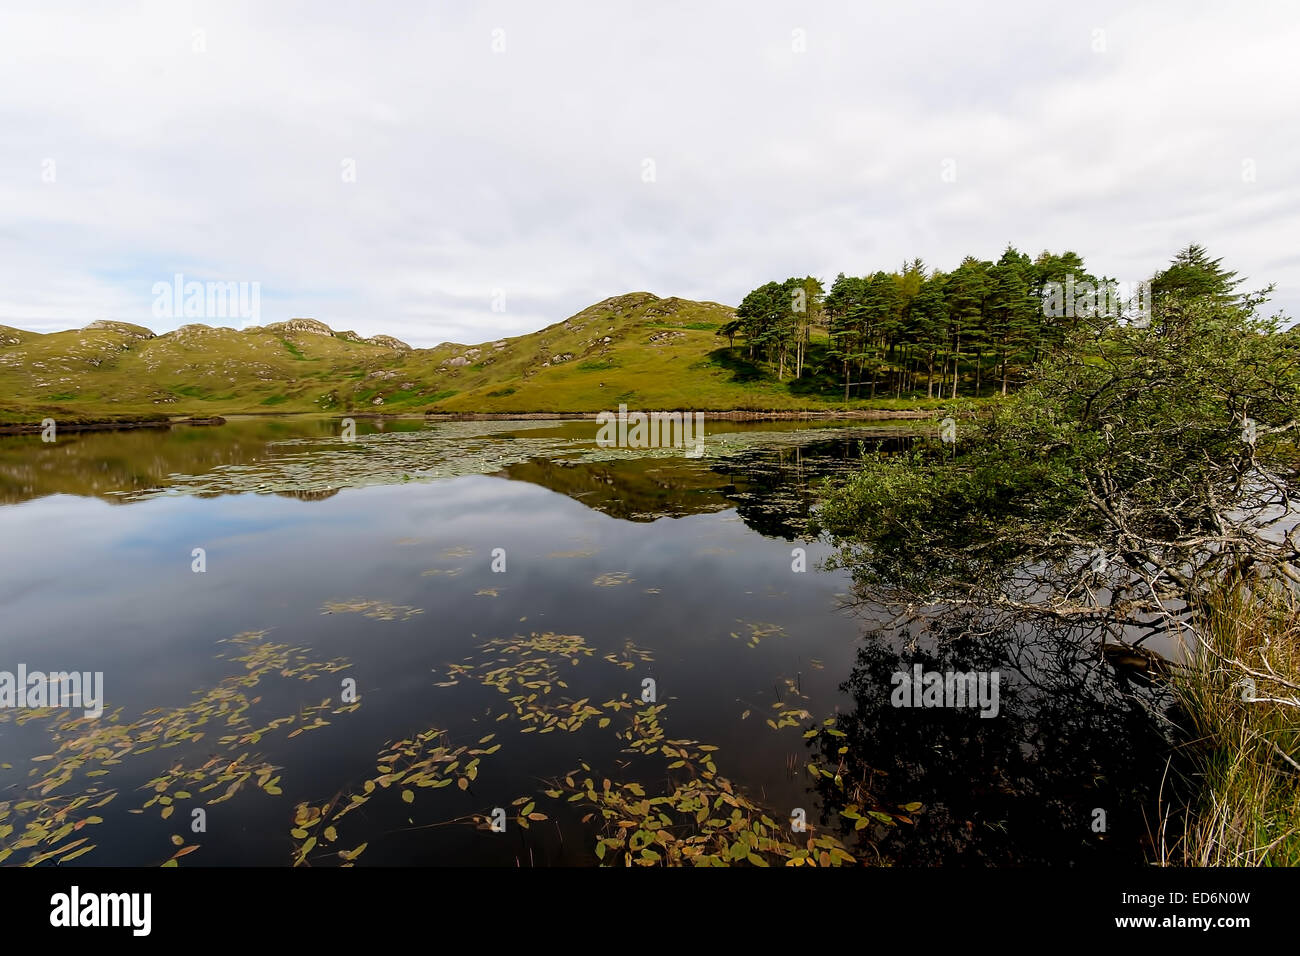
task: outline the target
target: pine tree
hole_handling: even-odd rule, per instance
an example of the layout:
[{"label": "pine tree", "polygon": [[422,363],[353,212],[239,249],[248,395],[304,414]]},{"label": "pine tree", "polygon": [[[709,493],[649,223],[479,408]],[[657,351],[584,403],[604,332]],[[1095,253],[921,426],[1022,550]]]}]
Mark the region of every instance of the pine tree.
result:
[{"label": "pine tree", "polygon": [[1211,259],[1206,249],[1198,244],[1192,244],[1176,254],[1170,265],[1151,279],[1153,301],[1159,302],[1174,296],[1190,298],[1208,297],[1222,304],[1233,305],[1239,304],[1241,297],[1234,289],[1245,279],[1237,277],[1236,271],[1225,271],[1221,265],[1222,259]]}]

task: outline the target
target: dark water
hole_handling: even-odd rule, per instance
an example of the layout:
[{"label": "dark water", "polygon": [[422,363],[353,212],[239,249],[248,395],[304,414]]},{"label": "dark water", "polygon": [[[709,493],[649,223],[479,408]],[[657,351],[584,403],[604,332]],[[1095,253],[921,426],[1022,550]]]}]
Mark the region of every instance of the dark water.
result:
[{"label": "dark water", "polygon": [[[907,443],[899,430],[803,424],[713,426],[706,456],[592,456],[593,423],[360,424],[357,443],[338,443],[338,421],[289,418],[170,430],[0,439],[0,670],[103,672],[104,716],[78,720],[81,710],[0,710],[0,843],[6,864],[61,859],[93,846],[76,864],[159,865],[182,848],[181,865],[338,865],[338,851],[366,845],[357,864],[594,864],[600,820],[562,778],[639,782],[652,797],[696,771],[630,747],[632,719],[651,680],[664,738],[709,746],[718,772],[785,828],[795,807],[866,863],[1084,862],[1139,859],[1163,749],[1141,700],[1099,668],[1070,634],[910,642],[849,607],[850,577],[818,569],[827,547],[802,535],[822,478],[846,472],[863,449],[897,450]],[[1000,715],[891,707],[889,673],[915,664],[1004,669]],[[446,784],[376,781],[395,767],[380,754],[403,739],[422,757],[432,748]],[[362,795],[326,840],[304,805],[334,811]],[[857,829],[845,806],[878,809],[869,826]],[[495,807],[507,811],[504,833],[485,827]],[[516,822],[523,798],[546,818]],[[804,736],[833,717],[841,735]],[[1096,809],[1106,810],[1106,832],[1095,831]]]}]

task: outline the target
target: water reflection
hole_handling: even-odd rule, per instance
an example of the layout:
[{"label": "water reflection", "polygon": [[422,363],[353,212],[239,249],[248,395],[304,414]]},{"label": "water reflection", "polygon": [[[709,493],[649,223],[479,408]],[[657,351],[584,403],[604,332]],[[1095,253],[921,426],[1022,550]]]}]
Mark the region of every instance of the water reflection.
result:
[{"label": "water reflection", "polygon": [[[850,574],[817,571],[829,549],[802,538],[822,480],[853,469],[863,447],[901,451],[909,440],[896,428],[808,434],[801,425],[734,426],[726,454],[695,460],[678,455],[584,459],[595,438],[590,422],[431,428],[420,420],[357,424],[358,446],[340,446],[333,418],[236,420],[220,428],[65,435],[52,447],[28,436],[0,440],[0,496],[18,507],[1,509],[0,595],[9,661],[105,671],[111,715],[95,726],[0,718],[1,782],[18,793],[49,786],[23,816],[94,814],[94,852],[76,863],[155,864],[185,850],[184,864],[388,863],[594,864],[600,822],[582,819],[592,807],[568,802],[564,776],[586,762],[596,787],[583,793],[676,794],[680,812],[695,814],[690,784],[710,765],[792,840],[790,810],[804,807],[819,836],[835,832],[861,860],[910,864],[1069,863],[1140,858],[1168,748],[1154,716],[1160,692],[1117,685],[1080,633],[1046,624],[1031,631],[951,619],[937,635],[896,634],[842,612]],[[1001,671],[999,713],[891,707],[892,673],[920,664],[926,670]],[[486,473],[361,488],[336,480],[330,456],[371,456],[416,474],[463,448]],[[226,792],[214,838],[174,845],[175,824],[147,791],[188,803]],[[197,494],[170,494],[111,509],[103,503],[214,472],[233,475]],[[375,760],[399,741],[414,752],[409,787],[387,786]],[[660,690],[653,721],[616,702],[638,698],[647,676]],[[496,806],[512,808],[508,840],[480,829],[475,821]],[[337,794],[367,796],[366,809],[338,822]],[[337,699],[340,676],[357,676],[361,707]],[[793,541],[808,547],[807,574],[791,573]],[[628,749],[660,733],[674,753]],[[207,572],[191,572],[191,548],[207,548]],[[61,824],[22,851],[38,858]],[[494,549],[508,552],[509,573],[492,571]],[[56,860],[80,851],[59,837]],[[1095,809],[1106,811],[1106,832],[1093,831]],[[163,747],[154,737],[184,725]],[[121,763],[102,762],[128,746]]]},{"label": "water reflection", "polygon": [[[835,719],[843,738],[823,731],[808,742],[822,765],[837,767],[843,786],[823,777],[817,783],[824,818],[838,831],[853,834],[855,823],[839,815],[847,803],[888,808],[920,803],[910,824],[890,827],[874,823],[858,833],[887,858],[904,865],[1138,863],[1150,858],[1160,787],[1170,799],[1166,760],[1172,744],[1162,729],[1172,725],[1156,715],[1168,707],[1167,693],[1127,684],[1104,665],[1096,648],[1075,627],[1045,625],[1029,630],[986,629],[977,616],[947,617],[935,632],[920,639],[912,630],[895,636],[884,630],[868,636],[842,689],[853,698],[852,708]],[[986,719],[976,707],[895,707],[895,673],[912,674],[916,664],[924,671],[1000,674],[998,716]]]}]

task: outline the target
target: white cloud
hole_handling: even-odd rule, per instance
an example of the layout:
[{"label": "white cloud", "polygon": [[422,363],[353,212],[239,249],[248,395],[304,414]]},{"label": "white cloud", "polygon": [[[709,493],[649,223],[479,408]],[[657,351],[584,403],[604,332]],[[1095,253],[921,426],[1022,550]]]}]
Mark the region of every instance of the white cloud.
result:
[{"label": "white cloud", "polygon": [[[124,13],[89,3],[73,9],[9,3],[0,14],[0,322],[45,330],[110,317],[152,325],[150,286],[173,275],[261,282],[263,321],[305,315],[366,334],[388,332],[418,344],[496,339],[556,321],[605,296],[638,289],[734,303],[766,279],[890,268],[915,255],[946,268],[968,253],[994,258],[1009,240],[1028,253],[1074,248],[1097,270],[1123,279],[1147,276],[1187,242],[1200,242],[1255,283],[1278,282],[1276,304],[1300,313],[1300,264],[1291,252],[1300,168],[1291,101],[1300,84],[1300,17],[1291,3],[1214,6],[1104,4],[1061,12],[1025,1],[989,8],[899,4],[882,12],[847,3],[785,4],[766,0],[740,5],[385,4],[139,3]],[[956,161],[956,182],[940,179],[944,159]],[[793,51],[793,30],[804,30],[806,53]],[[655,182],[642,181],[644,159],[655,161]],[[505,291],[506,312],[491,310],[496,289]],[[42,181],[45,160],[55,161],[55,182]],[[356,182],[343,181],[346,160],[355,161]],[[504,31],[505,52],[491,49],[496,29]],[[1242,181],[1247,159],[1257,179]]]}]

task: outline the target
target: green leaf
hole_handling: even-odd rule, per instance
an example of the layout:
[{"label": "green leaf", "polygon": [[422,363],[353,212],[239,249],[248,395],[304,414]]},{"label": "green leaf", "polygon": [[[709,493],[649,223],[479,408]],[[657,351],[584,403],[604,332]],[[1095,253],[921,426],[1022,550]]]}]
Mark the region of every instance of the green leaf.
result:
[{"label": "green leaf", "polygon": [[317,837],[309,837],[301,848],[296,862],[299,863],[303,862],[308,854],[317,844]]}]

